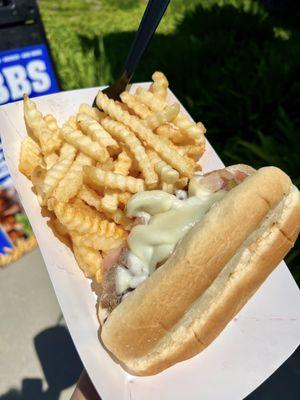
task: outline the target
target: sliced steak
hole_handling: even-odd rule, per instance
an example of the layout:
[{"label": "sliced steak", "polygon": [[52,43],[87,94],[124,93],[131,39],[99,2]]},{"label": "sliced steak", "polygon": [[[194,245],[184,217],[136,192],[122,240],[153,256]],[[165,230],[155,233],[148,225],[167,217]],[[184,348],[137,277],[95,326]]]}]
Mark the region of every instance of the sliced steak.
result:
[{"label": "sliced steak", "polygon": [[103,290],[100,299],[101,306],[106,309],[110,312],[121,302],[121,296],[118,296],[116,289],[115,281],[116,269],[118,264],[116,263],[110,267],[105,273],[103,281]]}]

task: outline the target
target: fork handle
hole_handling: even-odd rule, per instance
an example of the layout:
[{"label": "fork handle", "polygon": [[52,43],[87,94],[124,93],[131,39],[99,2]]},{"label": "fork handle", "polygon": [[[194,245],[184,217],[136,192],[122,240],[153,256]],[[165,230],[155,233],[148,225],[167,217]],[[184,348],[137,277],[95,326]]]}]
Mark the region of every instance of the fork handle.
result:
[{"label": "fork handle", "polygon": [[170,1],[171,0],[149,0],[145,11],[137,32],[133,41],[126,60],[124,67],[124,71],[129,82],[133,75],[139,62],[151,39]]}]

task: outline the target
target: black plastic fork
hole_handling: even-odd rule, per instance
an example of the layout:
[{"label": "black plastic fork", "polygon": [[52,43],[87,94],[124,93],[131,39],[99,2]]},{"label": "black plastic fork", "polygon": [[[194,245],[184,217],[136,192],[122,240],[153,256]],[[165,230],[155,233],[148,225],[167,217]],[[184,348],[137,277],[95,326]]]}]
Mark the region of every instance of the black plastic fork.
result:
[{"label": "black plastic fork", "polygon": [[[110,98],[116,100],[120,100],[120,95],[127,87],[139,63],[141,58],[158,26],[161,19],[165,12],[170,0],[149,0],[138,30],[132,43],[120,78],[111,85],[102,91]],[[92,106],[98,107],[96,103],[96,98],[95,98]]]}]

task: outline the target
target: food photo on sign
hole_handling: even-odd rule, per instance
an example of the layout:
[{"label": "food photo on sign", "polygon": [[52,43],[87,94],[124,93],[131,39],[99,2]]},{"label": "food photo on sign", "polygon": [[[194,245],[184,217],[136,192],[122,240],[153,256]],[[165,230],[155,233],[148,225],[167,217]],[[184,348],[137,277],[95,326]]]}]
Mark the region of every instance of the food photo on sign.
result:
[{"label": "food photo on sign", "polygon": [[[141,21],[123,52],[123,69],[109,78],[111,85],[63,92],[35,98],[30,91],[23,93],[22,100],[1,107],[0,114],[4,152],[10,173],[35,234],[66,324],[84,368],[71,398],[89,398],[86,390],[104,399],[124,398],[165,399],[198,398],[200,390],[203,399],[226,398],[243,399],[256,389],[293,354],[299,344],[300,290],[282,259],[289,254],[290,260],[297,259],[297,240],[300,228],[300,198],[297,176],[292,168],[262,154],[266,142],[273,147],[275,139],[264,140],[260,146],[239,138],[230,151],[240,142],[263,160],[238,153],[228,162],[229,147],[224,154],[225,166],[210,143],[209,127],[205,122],[205,109],[209,118],[209,97],[198,101],[202,116],[194,109],[196,121],[189,115],[179,96],[189,105],[197,95],[188,84],[184,89],[176,80],[176,69],[167,75],[162,68],[149,70],[153,63],[145,67],[148,52],[144,53],[162,19],[148,51],[162,38],[160,32],[174,11],[176,1],[151,1],[139,8]],[[107,73],[106,59],[113,37],[97,42],[80,37],[82,44],[93,46],[95,58]],[[45,72],[38,68],[39,78],[37,86],[29,67],[23,69],[31,73],[15,87],[46,87]],[[194,9],[186,10],[185,20],[191,22],[192,11],[199,16],[206,13],[214,18],[217,7],[205,9],[200,0]],[[130,83],[143,67],[146,82]],[[169,68],[159,52],[155,64]],[[282,107],[276,104],[281,120],[288,124]],[[295,384],[296,378],[288,392],[293,397]],[[233,15],[241,10],[228,5]],[[185,32],[184,19],[177,32]],[[260,19],[269,11],[262,7]],[[274,390],[263,384],[262,391]],[[58,57],[61,68],[65,59]],[[226,140],[233,143],[232,133]],[[297,280],[297,267],[292,270]],[[251,13],[245,17],[251,23]]]},{"label": "food photo on sign", "polygon": [[1,161],[0,162],[1,175],[0,182],[0,267],[18,259],[22,254],[32,249],[36,246],[36,241],[34,236],[28,219],[24,211],[8,172],[3,155],[3,151],[1,147],[0,152]]}]

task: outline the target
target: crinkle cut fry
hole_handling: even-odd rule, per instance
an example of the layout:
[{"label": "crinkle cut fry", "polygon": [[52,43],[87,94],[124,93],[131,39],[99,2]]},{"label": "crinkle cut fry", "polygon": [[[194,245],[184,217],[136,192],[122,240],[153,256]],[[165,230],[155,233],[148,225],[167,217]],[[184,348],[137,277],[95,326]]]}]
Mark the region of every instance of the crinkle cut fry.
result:
[{"label": "crinkle cut fry", "polygon": [[89,137],[85,135],[79,130],[74,130],[69,124],[64,124],[62,130],[62,134],[64,138],[67,142],[71,144],[79,150],[93,159],[100,162],[106,162],[109,158],[109,154],[107,150],[97,142],[94,141]]},{"label": "crinkle cut fry", "polygon": [[48,114],[43,117],[43,118],[46,123],[48,128],[52,133],[51,137],[49,137],[49,132],[48,135],[48,144],[47,151],[44,151],[45,156],[53,154],[56,151],[60,148],[62,144],[62,140],[60,132],[60,129],[55,118],[52,114]]},{"label": "crinkle cut fry", "polygon": [[96,250],[107,252],[113,249],[120,247],[123,243],[125,239],[126,238],[116,238],[112,237],[108,238],[104,235],[93,234],[89,235],[82,235],[81,244],[84,246],[90,247]]},{"label": "crinkle cut fry", "polygon": [[149,108],[144,104],[139,101],[136,97],[136,96],[126,91],[120,95],[120,97],[123,103],[127,104],[128,107],[133,110],[136,115],[143,119],[148,118],[151,114],[151,112]]},{"label": "crinkle cut fry", "polygon": [[31,179],[33,186],[33,190],[36,194],[38,202],[42,206],[46,205],[46,201],[42,187],[45,177],[47,173],[47,170],[40,165],[37,165],[34,169],[31,174]]},{"label": "crinkle cut fry", "polygon": [[24,107],[24,117],[26,126],[29,136],[32,136],[40,142],[41,149],[44,154],[50,153],[59,149],[61,145],[61,140],[59,136],[49,129],[47,124],[44,120],[41,112],[37,108],[36,104],[25,94],[23,103]]},{"label": "crinkle cut fry", "polygon": [[97,167],[105,171],[113,171],[114,167],[114,161],[112,157],[111,157],[104,163],[97,162],[96,164],[96,168]]},{"label": "crinkle cut fry", "polygon": [[51,131],[47,127],[47,129],[41,131],[41,135],[39,136],[39,140],[42,151],[44,155],[50,154],[56,151],[61,147],[62,141],[58,133],[55,133]]},{"label": "crinkle cut fry", "polygon": [[201,145],[196,145],[198,144],[192,145],[188,145],[180,146],[180,150],[181,154],[184,154],[194,159],[194,160],[198,160],[200,156],[204,153],[205,147],[203,142]]},{"label": "crinkle cut fry", "polygon": [[58,130],[59,128],[55,117],[51,114],[46,114],[43,118],[47,125],[50,130],[54,132]]},{"label": "crinkle cut fry", "polygon": [[144,104],[148,106],[150,110],[154,112],[158,112],[164,109],[166,105],[166,102],[160,98],[156,96],[151,92],[146,90],[146,89],[139,87],[138,87],[135,94],[138,99],[139,100]]},{"label": "crinkle cut fry", "polygon": [[77,246],[81,246],[94,249],[95,250],[108,251],[113,248],[119,247],[124,241],[128,234],[123,228],[117,225],[113,222],[110,222],[106,220],[102,220],[96,233],[83,234],[73,231],[70,233],[73,240]]},{"label": "crinkle cut fry", "polygon": [[168,139],[164,137],[161,138],[161,139],[168,147],[172,149],[177,153],[184,158],[185,161],[189,166],[193,172],[196,170],[201,170],[201,168],[200,164],[198,164],[191,158],[186,155],[186,150],[182,148],[185,146],[183,146],[175,145],[173,142]]},{"label": "crinkle cut fry", "polygon": [[180,109],[179,103],[175,103],[171,105],[167,105],[163,110],[154,113],[142,121],[144,125],[148,127],[153,130],[166,123],[166,122],[170,122],[174,120],[178,114]]},{"label": "crinkle cut fry", "polygon": [[77,116],[71,116],[64,124],[64,126],[68,126],[68,127],[73,129],[74,130],[78,130],[77,122],[76,117]]},{"label": "crinkle cut fry", "polygon": [[58,235],[63,236],[69,237],[69,232],[65,226],[59,221],[57,217],[53,217],[51,220],[51,223],[53,228]]},{"label": "crinkle cut fry", "polygon": [[91,139],[99,143],[102,147],[118,150],[119,146],[115,139],[105,130],[101,124],[88,115],[84,114],[77,114],[77,121],[83,133],[84,133],[91,137]]},{"label": "crinkle cut fry", "polygon": [[38,144],[30,137],[26,137],[21,144],[21,148],[19,162],[19,171],[29,178],[30,178],[33,171],[37,166],[42,165],[42,161],[41,150]]},{"label": "crinkle cut fry", "polygon": [[174,188],[175,190],[180,189],[186,189],[186,188],[188,184],[188,178],[184,177],[182,178],[181,178],[174,184]]},{"label": "crinkle cut fry", "polygon": [[163,100],[165,100],[167,96],[168,89],[169,83],[166,77],[162,72],[157,71],[155,72],[154,72],[152,76],[153,82],[150,87],[150,91],[156,96],[157,96]]},{"label": "crinkle cut fry", "polygon": [[116,211],[118,207],[118,197],[114,190],[112,189],[108,189],[105,194],[103,198],[101,200],[101,205],[103,210],[107,212],[112,213]]},{"label": "crinkle cut fry", "polygon": [[174,124],[175,125],[189,137],[195,140],[199,144],[203,143],[205,141],[204,134],[206,131],[203,124],[197,124],[193,121],[187,116],[180,113],[179,113],[173,122]]},{"label": "crinkle cut fry", "polygon": [[174,184],[170,183],[162,182],[161,189],[165,192],[172,194],[173,194],[174,190]]},{"label": "crinkle cut fry", "polygon": [[126,176],[128,175],[132,164],[132,160],[127,151],[125,150],[123,150],[118,156],[116,162],[115,160],[114,169],[114,173],[119,174]]},{"label": "crinkle cut fry", "polygon": [[97,272],[101,269],[102,261],[102,257],[100,251],[96,250],[91,247],[86,246],[81,243],[82,236],[75,232],[70,232],[71,240],[72,240],[73,248],[74,255],[79,266],[84,273],[86,277],[91,278],[95,278]]},{"label": "crinkle cut fry", "polygon": [[[101,201],[102,209],[110,213],[110,215],[115,216],[118,208],[118,192],[112,189],[108,189],[105,194]],[[132,164],[131,158],[130,158],[124,149],[118,156],[118,157],[114,164],[114,168],[113,172],[120,175],[127,176],[129,172],[130,168]]]},{"label": "crinkle cut fry", "polygon": [[[103,208],[102,197],[98,195],[98,193],[94,190],[85,185],[84,184],[78,194],[78,198],[82,200],[89,205],[95,208],[104,214],[106,218],[113,220],[117,224],[123,226],[125,230],[131,230],[132,220],[125,215],[123,211],[117,208],[115,211],[109,211]],[[119,198],[120,194],[117,194],[117,199],[121,204],[125,204]],[[127,193],[129,194],[131,198],[131,194]]]},{"label": "crinkle cut fry", "polygon": [[89,106],[88,104],[82,103],[79,108],[79,113],[83,113],[88,115],[98,122],[101,122],[102,119],[106,117],[106,114],[98,109],[99,108]]},{"label": "crinkle cut fry", "polygon": [[41,206],[45,206],[47,202],[43,191],[42,188],[47,172],[47,170],[39,165],[37,165],[32,172],[30,177],[33,187],[34,188],[32,188],[35,193],[39,203]]},{"label": "crinkle cut fry", "polygon": [[104,211],[103,210],[101,204],[101,196],[98,195],[96,191],[88,187],[87,185],[83,184],[77,196],[78,198],[82,200],[89,205],[93,207],[100,212]]},{"label": "crinkle cut fry", "polygon": [[47,171],[48,170],[58,161],[59,157],[55,152],[51,153],[50,153],[44,156],[44,162],[46,166]]},{"label": "crinkle cut fry", "polygon": [[[103,209],[102,204],[102,198],[98,195],[96,191],[92,189],[85,185],[83,185],[80,190],[78,194],[78,198],[82,200],[89,205],[95,208],[100,212],[103,212],[107,218],[111,219],[117,224],[123,226],[125,230],[130,230],[132,223],[131,219],[125,215],[123,211],[119,209],[111,213]],[[128,201],[132,194],[127,192],[118,193],[118,200],[121,204],[125,205]]]},{"label": "crinkle cut fry", "polygon": [[140,169],[143,175],[147,186],[149,187],[153,187],[157,184],[158,180],[157,174],[155,172],[145,151],[145,150],[140,141],[131,130],[121,123],[115,121],[110,118],[106,118],[102,120],[102,124],[112,135],[125,144],[132,153],[137,161]]},{"label": "crinkle cut fry", "polygon": [[82,170],[83,166],[88,165],[93,165],[93,160],[88,156],[82,153],[79,153],[71,166],[69,170],[62,180],[60,181],[58,185],[54,191],[53,196],[59,201],[63,202],[67,202],[77,194],[83,182],[83,174]]},{"label": "crinkle cut fry", "polygon": [[[197,124],[188,117],[180,113],[179,113],[175,119],[174,119],[173,123],[189,137],[197,141],[197,144],[201,144],[205,141],[204,134],[207,131],[202,123],[197,123]],[[152,93],[142,88],[138,88],[136,92],[136,96],[138,97],[140,101],[147,105],[152,111],[157,112],[162,110],[166,107],[167,103],[156,96]]]},{"label": "crinkle cut fry", "polygon": [[[126,215],[123,211],[118,208],[117,210],[109,214],[108,213],[108,217],[112,219],[115,223],[122,226],[126,231],[130,231],[131,230],[133,221],[128,217]],[[119,198],[118,199],[120,202]]]},{"label": "crinkle cut fry", "polygon": [[181,132],[178,127],[174,126],[175,125],[168,123],[166,123],[156,128],[158,129],[154,130],[158,135],[164,138],[172,140],[173,144],[182,143],[185,139],[185,137]]},{"label": "crinkle cut fry", "polygon": [[39,163],[34,169],[31,174],[31,181],[34,187],[35,186],[42,185],[46,175],[47,171],[45,168],[43,168]]},{"label": "crinkle cut fry", "polygon": [[96,188],[108,187],[112,189],[118,189],[122,191],[128,191],[132,193],[136,193],[145,190],[144,182],[142,179],[136,178],[129,176],[125,176],[108,171],[104,171],[100,169],[95,167],[87,166],[83,167],[84,175],[84,182],[88,185]]},{"label": "crinkle cut fry", "polygon": [[23,103],[24,109],[24,117],[27,130],[28,134],[38,140],[41,133],[40,128],[41,124],[44,129],[48,128],[46,123],[43,119],[42,113],[38,110],[36,104],[30,99],[28,95],[25,94]]},{"label": "crinkle cut fry", "polygon": [[193,171],[188,163],[186,159],[185,159],[172,149],[148,128],[144,126],[140,120],[136,117],[131,115],[125,111],[124,111],[112,100],[107,97],[104,93],[100,91],[97,97],[97,103],[105,112],[118,121],[128,126],[131,130],[135,132],[139,139],[147,143],[151,147],[169,164],[184,176],[190,177],[193,175]]},{"label": "crinkle cut fry", "polygon": [[75,204],[58,202],[54,198],[48,199],[48,208],[53,211],[60,222],[70,231],[75,231],[81,234],[94,233],[100,230],[101,223],[102,219],[100,214],[98,215],[96,211],[93,210],[87,206],[89,210],[88,212]]},{"label": "crinkle cut fry", "polygon": [[170,184],[174,184],[179,178],[179,174],[176,170],[171,167],[160,158],[154,150],[148,149],[147,152],[148,156],[154,167],[154,168],[160,177],[163,182]]},{"label": "crinkle cut fry", "polygon": [[132,194],[128,192],[122,192],[118,194],[118,197],[119,201],[122,205],[126,206],[128,202],[132,196]]},{"label": "crinkle cut fry", "polygon": [[65,143],[62,147],[60,157],[57,163],[52,166],[47,172],[43,183],[41,188],[43,193],[46,198],[48,198],[56,187],[66,174],[71,166],[75,157],[76,153],[76,149],[69,144]]}]

